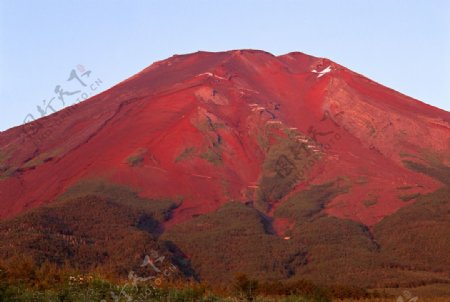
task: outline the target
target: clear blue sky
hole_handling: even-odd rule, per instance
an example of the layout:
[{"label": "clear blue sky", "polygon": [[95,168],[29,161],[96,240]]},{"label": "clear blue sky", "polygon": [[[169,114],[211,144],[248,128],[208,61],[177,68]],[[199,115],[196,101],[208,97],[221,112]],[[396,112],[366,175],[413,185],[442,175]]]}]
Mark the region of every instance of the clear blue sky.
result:
[{"label": "clear blue sky", "polygon": [[[53,0],[0,0],[0,131],[21,124],[28,113],[39,116],[37,106],[55,96],[55,86],[59,85],[68,92],[78,89],[75,80],[67,81],[71,70],[79,64],[92,71],[89,77],[80,78],[86,82],[99,78],[103,81],[94,93],[108,88],[136,73],[153,62],[173,55],[201,50],[216,51],[245,48],[262,49],[277,55],[294,51],[298,51],[329,58],[396,90],[448,111],[450,110],[450,0],[413,0],[283,1],[246,0],[174,1]],[[53,106],[56,110],[63,104],[53,101]]]}]

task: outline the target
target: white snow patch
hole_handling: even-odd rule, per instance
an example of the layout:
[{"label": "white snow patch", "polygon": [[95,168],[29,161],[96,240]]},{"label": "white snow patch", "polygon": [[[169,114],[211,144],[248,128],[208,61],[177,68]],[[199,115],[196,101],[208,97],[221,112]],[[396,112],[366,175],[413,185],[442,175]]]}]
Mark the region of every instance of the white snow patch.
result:
[{"label": "white snow patch", "polygon": [[219,79],[226,80],[226,78],[222,77],[221,77],[210,72],[204,72],[206,73],[202,73],[198,75],[197,76],[197,77],[204,76],[204,75],[217,78]]},{"label": "white snow patch", "polygon": [[331,70],[331,65],[327,67],[321,71],[320,72],[315,69],[311,71],[314,73],[317,73],[318,74],[317,78],[319,78],[325,74],[331,72],[332,68]]},{"label": "white snow patch", "polygon": [[262,111],[266,110],[266,108],[258,105],[259,104],[252,104],[250,105],[251,111]]},{"label": "white snow patch", "polygon": [[252,89],[244,88],[240,88],[240,90],[254,93],[259,94],[261,93],[257,91]]},{"label": "white snow patch", "polygon": [[283,124],[281,123],[283,122],[279,121],[270,120],[265,123],[267,124]]}]

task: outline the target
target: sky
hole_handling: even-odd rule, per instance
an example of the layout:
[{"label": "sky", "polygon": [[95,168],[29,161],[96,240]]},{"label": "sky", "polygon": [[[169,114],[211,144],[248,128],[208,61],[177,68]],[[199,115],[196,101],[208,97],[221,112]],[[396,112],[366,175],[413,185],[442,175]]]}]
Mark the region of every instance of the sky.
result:
[{"label": "sky", "polygon": [[444,0],[341,0],[290,1],[246,0],[190,0],[180,1],[164,0],[158,1],[116,0],[0,0],[0,131],[19,125],[25,121],[51,113],[109,88],[137,73],[154,62],[174,55],[199,51],[221,51],[233,49],[261,49],[277,55],[298,51],[332,60],[389,87],[434,106],[450,111],[450,1]]}]

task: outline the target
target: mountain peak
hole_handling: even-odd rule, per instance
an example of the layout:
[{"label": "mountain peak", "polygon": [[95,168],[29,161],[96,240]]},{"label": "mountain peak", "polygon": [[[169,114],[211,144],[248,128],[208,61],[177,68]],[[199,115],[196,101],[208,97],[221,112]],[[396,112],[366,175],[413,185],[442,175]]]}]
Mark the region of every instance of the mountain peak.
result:
[{"label": "mountain peak", "polygon": [[[328,214],[355,220],[370,226],[406,205],[399,197],[398,186],[414,186],[414,194],[425,194],[439,187],[443,180],[406,168],[404,162],[419,157],[425,152],[433,152],[433,158],[444,158],[448,151],[449,113],[420,103],[367,79],[329,60],[295,52],[277,56],[260,50],[244,49],[221,52],[199,52],[176,56],[154,63],[139,73],[109,90],[82,103],[32,123],[0,133],[2,164],[1,198],[4,204],[0,216],[8,217],[50,201],[81,180],[100,177],[137,188],[144,197],[182,195],[186,198],[171,223],[188,219],[192,216],[210,211],[231,200],[254,201],[263,208],[272,209],[306,185],[324,183],[343,177],[353,183],[360,178],[368,179],[365,186],[353,186],[352,193],[336,196],[326,208]],[[279,155],[286,157],[288,166],[302,174],[300,178],[284,179],[275,172]],[[360,203],[372,190],[379,201],[369,208]],[[306,168],[299,167],[307,157],[315,151],[321,158]],[[127,165],[127,157],[142,156],[142,165],[135,167]],[[296,148],[306,148],[301,156],[288,151]],[[282,189],[272,188],[271,181],[280,182]],[[179,181],[184,184],[174,190],[173,185]],[[374,172],[378,166],[387,167],[382,171]],[[49,179],[42,185],[41,178]]]}]

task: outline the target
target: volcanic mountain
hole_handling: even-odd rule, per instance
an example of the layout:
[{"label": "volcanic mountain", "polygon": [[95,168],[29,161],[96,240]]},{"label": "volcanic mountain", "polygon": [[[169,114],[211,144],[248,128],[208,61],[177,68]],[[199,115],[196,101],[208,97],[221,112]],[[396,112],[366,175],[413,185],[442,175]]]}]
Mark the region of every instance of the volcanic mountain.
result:
[{"label": "volcanic mountain", "polygon": [[426,104],[383,86],[330,60],[295,52],[279,56],[257,50],[237,50],[218,53],[204,52],[175,56],[154,64],[112,88],[88,100],[27,124],[0,133],[0,253],[5,259],[19,253],[29,254],[39,261],[69,262],[86,269],[103,266],[122,274],[153,248],[167,255],[183,275],[213,282],[228,280],[238,271],[269,280],[304,278],[331,284],[342,283],[376,287],[449,283],[450,258],[449,220],[450,182],[450,113]]}]

